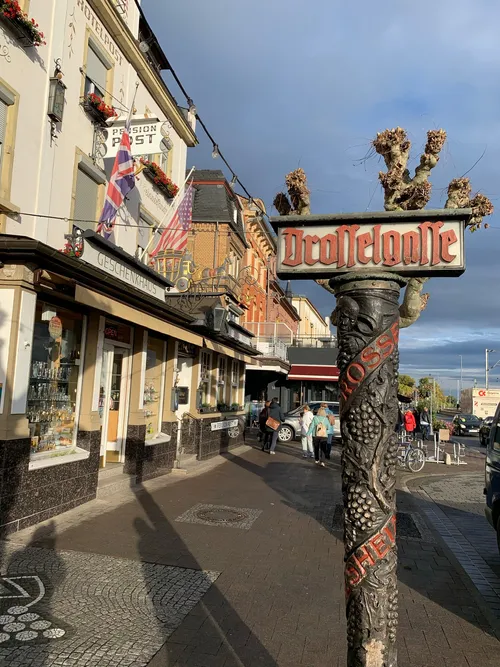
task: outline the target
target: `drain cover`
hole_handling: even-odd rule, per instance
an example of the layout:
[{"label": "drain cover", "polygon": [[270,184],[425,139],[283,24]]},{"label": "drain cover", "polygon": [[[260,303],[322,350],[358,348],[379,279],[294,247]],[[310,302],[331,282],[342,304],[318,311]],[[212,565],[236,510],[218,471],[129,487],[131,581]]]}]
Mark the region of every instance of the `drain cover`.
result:
[{"label": "drain cover", "polygon": [[200,519],[204,521],[216,524],[238,522],[242,521],[248,518],[245,513],[237,510],[222,508],[213,508],[211,509],[201,509],[196,512],[196,516]]},{"label": "drain cover", "polygon": [[222,527],[235,528],[246,530],[250,529],[255,520],[260,516],[262,510],[247,508],[238,508],[221,505],[199,503],[178,517],[175,521],[180,522],[199,524]]}]

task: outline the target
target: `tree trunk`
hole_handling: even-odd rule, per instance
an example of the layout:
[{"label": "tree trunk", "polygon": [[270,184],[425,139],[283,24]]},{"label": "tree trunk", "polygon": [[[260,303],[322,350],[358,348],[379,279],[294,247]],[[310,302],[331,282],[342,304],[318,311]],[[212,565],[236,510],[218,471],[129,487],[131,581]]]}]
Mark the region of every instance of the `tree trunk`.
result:
[{"label": "tree trunk", "polygon": [[348,650],[347,667],[397,667],[396,643],[397,607],[395,481],[398,443],[395,431],[398,412],[398,344],[399,320],[398,301],[401,281],[398,277],[385,274],[368,277],[352,274],[329,281],[337,296],[337,306],[333,315],[338,334],[339,352],[337,363],[340,370],[340,414],[343,450],[342,459],[342,481],[344,508],[345,579]]}]

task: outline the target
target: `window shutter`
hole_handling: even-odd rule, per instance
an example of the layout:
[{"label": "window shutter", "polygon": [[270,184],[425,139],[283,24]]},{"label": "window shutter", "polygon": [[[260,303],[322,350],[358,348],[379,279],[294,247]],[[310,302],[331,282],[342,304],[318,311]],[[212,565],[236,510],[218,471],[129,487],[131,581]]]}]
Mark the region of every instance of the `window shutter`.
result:
[{"label": "window shutter", "polygon": [[8,107],[4,102],[0,100],[0,144],[4,144],[6,131],[7,109]]},{"label": "window shutter", "polygon": [[94,225],[97,215],[96,211],[97,207],[98,191],[99,185],[80,169],[78,169],[77,176],[74,213],[75,220],[85,220],[89,222],[75,222],[76,226],[83,230],[91,229],[95,232]]},{"label": "window shutter", "polygon": [[87,60],[86,75],[95,82],[101,93],[104,93],[106,89],[107,68],[97,54],[92,48],[93,47],[89,44]]}]

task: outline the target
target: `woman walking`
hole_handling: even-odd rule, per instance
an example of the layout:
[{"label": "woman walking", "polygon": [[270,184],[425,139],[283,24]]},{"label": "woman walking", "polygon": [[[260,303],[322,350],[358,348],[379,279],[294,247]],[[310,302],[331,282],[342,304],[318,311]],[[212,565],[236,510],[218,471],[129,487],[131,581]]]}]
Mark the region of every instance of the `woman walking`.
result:
[{"label": "woman walking", "polygon": [[320,408],[316,416],[314,416],[308,431],[308,435],[312,436],[313,440],[315,463],[325,468],[325,462],[321,458],[321,451],[326,458],[326,448],[329,425],[330,425],[329,421],[323,408]]},{"label": "woman walking", "polygon": [[262,436],[262,451],[269,450],[271,437],[271,433],[268,433],[266,427],[266,422],[269,416],[269,411],[270,401],[266,401],[264,407],[259,414],[259,426],[260,432]]},{"label": "woman walking", "polygon": [[308,405],[304,405],[304,410],[299,421],[301,428],[301,440],[303,452],[303,458],[313,457],[313,449],[312,436],[308,434],[309,428],[313,419],[313,414],[310,409]]},{"label": "woman walking", "polygon": [[270,455],[274,455],[278,437],[280,425],[285,421],[285,417],[280,405],[277,399],[273,398],[270,404],[269,409],[269,414],[268,419],[272,419],[276,425],[276,428],[272,428],[271,426],[267,425],[266,430],[268,434],[271,438],[270,450],[269,451]]},{"label": "woman walking", "polygon": [[404,427],[408,435],[412,437],[414,430],[415,432],[416,424],[415,418],[412,411],[408,409],[404,416]]}]

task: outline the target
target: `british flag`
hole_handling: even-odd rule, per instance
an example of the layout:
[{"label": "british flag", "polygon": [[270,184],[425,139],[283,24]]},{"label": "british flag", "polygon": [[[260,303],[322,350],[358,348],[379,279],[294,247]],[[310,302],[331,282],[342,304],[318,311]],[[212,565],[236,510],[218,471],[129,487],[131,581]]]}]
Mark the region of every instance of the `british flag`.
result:
[{"label": "british flag", "polygon": [[191,182],[186,190],[183,198],[170,221],[164,230],[157,245],[149,254],[150,258],[153,258],[160,252],[168,249],[182,252],[186,249],[189,231],[192,223],[192,213],[194,189]]},{"label": "british flag", "polygon": [[117,213],[122,204],[127,194],[135,187],[134,166],[134,162],[131,153],[129,130],[128,124],[123,131],[119,149],[117,153],[109,182],[104,206],[100,217],[100,221],[96,231],[101,234],[107,239],[111,236],[115,223]]}]

